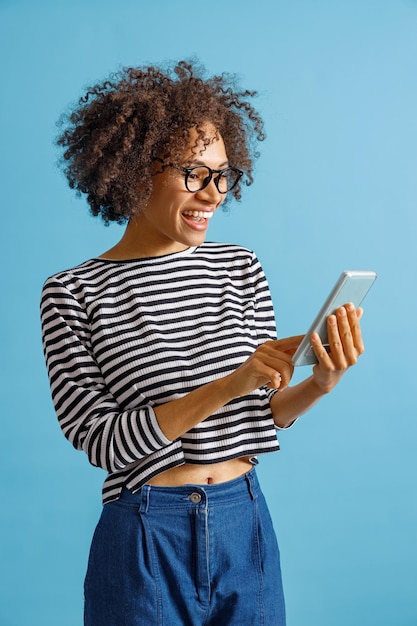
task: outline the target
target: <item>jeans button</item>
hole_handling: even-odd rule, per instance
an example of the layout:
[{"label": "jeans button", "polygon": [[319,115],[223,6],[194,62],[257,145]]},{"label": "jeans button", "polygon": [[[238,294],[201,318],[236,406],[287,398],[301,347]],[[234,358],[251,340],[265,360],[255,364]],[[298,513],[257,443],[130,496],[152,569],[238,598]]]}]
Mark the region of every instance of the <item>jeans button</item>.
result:
[{"label": "jeans button", "polygon": [[202,498],[202,497],[199,493],[195,492],[193,492],[193,493],[188,496],[190,497],[188,497],[190,501],[196,504],[200,502]]}]

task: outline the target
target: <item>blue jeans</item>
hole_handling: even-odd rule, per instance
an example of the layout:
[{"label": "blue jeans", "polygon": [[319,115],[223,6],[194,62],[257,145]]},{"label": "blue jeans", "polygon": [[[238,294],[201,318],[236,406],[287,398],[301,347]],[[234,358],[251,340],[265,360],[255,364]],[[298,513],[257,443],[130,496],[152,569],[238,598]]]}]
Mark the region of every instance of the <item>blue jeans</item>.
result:
[{"label": "blue jeans", "polygon": [[254,468],[246,475],[221,484],[162,487],[146,485],[136,494],[124,489],[119,500],[105,505],[93,538],[85,584],[85,626],[285,626],[285,613],[278,547],[270,516]]}]

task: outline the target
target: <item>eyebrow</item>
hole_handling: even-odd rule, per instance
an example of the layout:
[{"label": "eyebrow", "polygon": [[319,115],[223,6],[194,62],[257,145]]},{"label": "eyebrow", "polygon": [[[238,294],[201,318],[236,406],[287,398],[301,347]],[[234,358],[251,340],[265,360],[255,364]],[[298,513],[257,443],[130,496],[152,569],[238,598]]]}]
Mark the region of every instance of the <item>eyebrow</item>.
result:
[{"label": "eyebrow", "polygon": [[[208,167],[206,163],[205,162],[198,159],[192,159],[186,163],[200,165]],[[229,162],[227,160],[219,165],[219,168],[222,168],[226,166],[229,166]]]}]

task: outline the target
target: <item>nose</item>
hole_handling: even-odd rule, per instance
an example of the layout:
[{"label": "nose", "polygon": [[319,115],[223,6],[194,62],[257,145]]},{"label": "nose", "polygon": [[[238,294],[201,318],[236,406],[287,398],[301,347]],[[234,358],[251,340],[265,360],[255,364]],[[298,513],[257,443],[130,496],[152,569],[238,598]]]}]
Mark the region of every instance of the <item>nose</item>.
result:
[{"label": "nose", "polygon": [[221,194],[218,189],[214,181],[214,175],[208,185],[199,191],[194,194],[197,198],[208,203],[218,206],[224,201],[226,194]]}]

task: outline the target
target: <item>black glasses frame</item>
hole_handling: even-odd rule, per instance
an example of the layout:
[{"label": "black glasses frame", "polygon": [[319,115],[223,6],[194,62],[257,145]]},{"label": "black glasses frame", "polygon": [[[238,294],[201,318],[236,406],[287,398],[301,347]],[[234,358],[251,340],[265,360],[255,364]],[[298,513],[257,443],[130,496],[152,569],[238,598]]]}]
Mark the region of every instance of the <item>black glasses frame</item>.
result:
[{"label": "black glasses frame", "polygon": [[[185,179],[184,181],[187,191],[191,193],[197,193],[207,187],[213,179],[216,187],[220,194],[225,194],[231,191],[237,184],[243,175],[243,171],[234,167],[229,167],[219,170],[210,168],[209,166],[203,165],[199,165],[188,167],[179,166],[172,163],[166,163],[161,159],[157,157],[153,157],[153,159],[163,164],[164,167],[171,167],[185,173]],[[203,167],[209,171],[209,175],[205,178],[203,186],[196,190],[189,189],[188,182],[189,177],[194,170],[202,168]],[[237,174],[236,180],[231,187],[224,191],[219,188],[219,183],[220,177],[231,170]],[[218,175],[212,178],[214,174]]]}]

